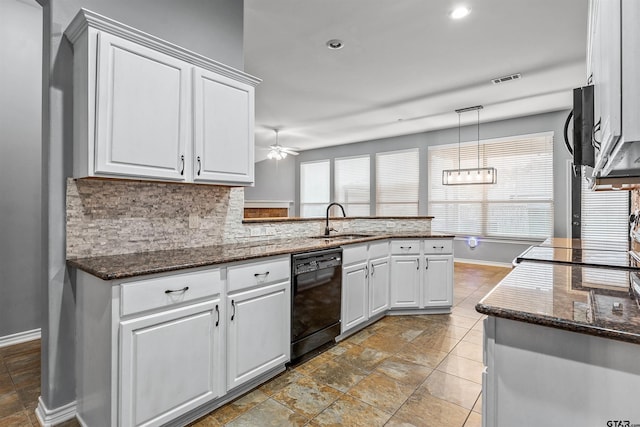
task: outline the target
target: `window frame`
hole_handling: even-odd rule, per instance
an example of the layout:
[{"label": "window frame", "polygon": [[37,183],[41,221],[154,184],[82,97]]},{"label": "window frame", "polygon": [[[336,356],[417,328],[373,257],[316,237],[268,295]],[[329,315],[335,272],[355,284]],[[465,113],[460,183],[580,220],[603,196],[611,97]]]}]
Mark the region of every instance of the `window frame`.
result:
[{"label": "window frame", "polygon": [[[528,212],[534,212],[530,206],[538,204],[547,205],[549,218],[548,227],[549,237],[553,235],[555,203],[553,180],[554,168],[554,131],[529,134],[479,140],[480,150],[485,154],[480,154],[479,168],[493,166],[490,155],[486,155],[486,146],[493,144],[516,143],[520,141],[540,138],[546,144],[550,144],[550,149],[543,152],[550,154],[550,169],[552,174],[549,183],[549,197],[524,197],[516,199],[490,199],[489,194],[492,184],[481,184],[465,186],[446,186],[450,187],[472,187],[480,193],[480,197],[471,199],[448,199],[446,195],[443,199],[433,199],[434,180],[438,179],[442,183],[442,170],[438,170],[436,175],[432,170],[432,154],[440,150],[449,150],[453,148],[458,152],[458,146],[464,149],[477,146],[478,141],[458,142],[428,146],[427,159],[429,182],[427,202],[429,214],[434,215],[434,205],[452,205],[478,205],[480,221],[472,232],[467,229],[461,229],[461,220],[456,220],[456,229],[449,229],[445,227],[440,231],[469,236],[475,236],[498,240],[525,241],[544,240],[545,237],[529,234],[497,233],[490,231],[492,216],[490,212],[492,207],[503,205],[524,205]],[[501,176],[500,168],[497,168],[498,182],[506,177]],[[458,165],[457,159],[454,165]]]}]

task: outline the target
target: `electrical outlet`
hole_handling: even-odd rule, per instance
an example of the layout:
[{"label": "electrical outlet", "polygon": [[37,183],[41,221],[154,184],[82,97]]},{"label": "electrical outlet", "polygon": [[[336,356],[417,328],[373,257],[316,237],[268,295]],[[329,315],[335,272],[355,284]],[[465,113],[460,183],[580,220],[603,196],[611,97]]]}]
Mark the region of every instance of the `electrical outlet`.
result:
[{"label": "electrical outlet", "polygon": [[275,227],[266,227],[265,230],[265,235],[272,236],[276,234],[276,232]]},{"label": "electrical outlet", "polygon": [[386,223],[386,227],[389,228],[394,228],[396,226],[395,222],[389,221]]},{"label": "electrical outlet", "polygon": [[199,215],[195,214],[190,214],[189,217],[189,228],[192,229],[198,229],[200,226],[200,219]]},{"label": "electrical outlet", "polygon": [[251,227],[250,230],[250,236],[253,237],[261,236],[262,235],[262,231],[261,227]]}]

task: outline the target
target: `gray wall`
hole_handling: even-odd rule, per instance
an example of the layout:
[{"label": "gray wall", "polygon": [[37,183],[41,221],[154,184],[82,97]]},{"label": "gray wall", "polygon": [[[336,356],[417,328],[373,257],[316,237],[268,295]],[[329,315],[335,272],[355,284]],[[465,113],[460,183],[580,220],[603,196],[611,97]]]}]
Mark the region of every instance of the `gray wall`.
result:
[{"label": "gray wall", "polygon": [[[375,176],[375,164],[372,156],[378,152],[416,148],[420,150],[420,185],[419,215],[428,215],[427,205],[428,195],[427,146],[432,145],[448,144],[458,141],[458,128],[451,128],[427,132],[304,151],[297,157],[294,172],[296,213],[299,214],[299,166],[300,162],[368,154],[372,155],[371,170],[371,178]],[[569,111],[560,111],[500,121],[484,123],[480,124],[480,139],[488,139],[550,131],[554,131],[554,236],[566,237],[570,231],[567,227],[568,210],[567,205],[569,199],[567,177],[567,161],[570,157],[564,145],[562,133],[564,121]],[[481,241],[479,247],[470,251],[463,241],[455,241],[456,257],[462,258],[504,263],[509,262],[528,246],[527,242],[511,242]],[[472,141],[476,139],[476,125],[461,128],[461,141]],[[259,188],[268,188],[275,187],[292,178],[281,176],[269,182],[261,182]],[[262,194],[253,193],[252,198],[265,199]],[[372,215],[375,209],[372,199]],[[376,193],[372,188],[372,197]]]},{"label": "gray wall", "polygon": [[255,164],[255,187],[245,187],[245,200],[295,201],[296,192],[296,185],[295,178],[296,162],[294,156],[289,156],[283,160],[278,161],[272,160],[264,160]]},{"label": "gray wall", "polygon": [[243,69],[243,14],[244,2],[240,0],[108,0],[39,0],[44,8],[44,42],[43,105],[42,161],[43,245],[43,312],[46,317],[43,324],[42,357],[42,401],[46,407],[52,410],[75,400],[74,319],[74,292],[65,261],[65,180],[72,172],[72,50],[70,44],[61,35],[81,6],[89,9],[236,68]]},{"label": "gray wall", "polygon": [[0,337],[35,329],[41,327],[40,298],[42,278],[41,266],[41,115],[42,9],[35,1],[23,0],[0,0],[0,92],[1,96],[0,107],[0,240],[0,288],[2,292],[0,299]]}]

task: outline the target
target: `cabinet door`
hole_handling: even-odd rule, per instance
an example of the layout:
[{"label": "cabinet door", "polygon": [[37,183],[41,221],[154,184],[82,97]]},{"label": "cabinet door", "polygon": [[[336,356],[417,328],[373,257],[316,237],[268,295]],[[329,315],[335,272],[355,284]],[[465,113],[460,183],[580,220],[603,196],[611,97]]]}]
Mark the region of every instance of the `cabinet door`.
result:
[{"label": "cabinet door", "polygon": [[418,308],[420,304],[420,260],[418,256],[391,256],[391,281],[390,285],[391,291],[391,307],[396,308]]},{"label": "cabinet door", "polygon": [[594,3],[595,16],[593,22],[595,27],[593,33],[596,38],[593,43],[593,59],[597,62],[593,68],[593,77],[596,107],[594,119],[596,123],[600,120],[600,132],[595,134],[596,139],[601,141],[600,153],[605,156],[609,156],[614,145],[618,140],[621,134],[621,27],[620,0],[607,0]]},{"label": "cabinet door", "polygon": [[272,369],[289,361],[290,349],[290,311],[291,306],[290,293],[290,285],[288,281],[236,293],[227,296],[227,315],[229,316],[227,361],[228,367],[228,389],[238,386]]},{"label": "cabinet door", "polygon": [[194,68],[194,135],[195,147],[193,169],[194,181],[220,182],[225,183],[252,184],[254,179],[254,87],[205,70]]},{"label": "cabinet door", "polygon": [[185,179],[186,144],[189,137],[189,80],[190,66],[177,59],[112,35],[100,33],[98,41],[98,65],[96,95],[96,124],[95,173],[99,175],[113,175],[158,178],[180,181]]},{"label": "cabinet door", "polygon": [[369,317],[373,316],[386,311],[389,307],[390,298],[389,291],[390,265],[389,257],[370,261],[369,266]]},{"label": "cabinet door", "polygon": [[449,255],[433,255],[425,258],[425,267],[423,301],[423,306],[428,307],[450,307],[453,303],[453,256]]},{"label": "cabinet door", "polygon": [[344,332],[361,323],[368,319],[368,301],[367,297],[368,275],[368,267],[366,262],[343,268],[342,298],[342,309],[341,332]]},{"label": "cabinet door", "polygon": [[220,341],[220,299],[208,301],[120,322],[120,426],[154,426],[161,425],[223,394],[220,368],[222,360]]}]

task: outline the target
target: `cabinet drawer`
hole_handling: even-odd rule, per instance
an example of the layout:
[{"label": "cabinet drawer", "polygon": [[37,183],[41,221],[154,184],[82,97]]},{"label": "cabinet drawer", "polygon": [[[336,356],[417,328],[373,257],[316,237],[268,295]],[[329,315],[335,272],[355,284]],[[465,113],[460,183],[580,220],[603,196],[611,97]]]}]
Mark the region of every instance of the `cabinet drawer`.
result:
[{"label": "cabinet drawer", "polygon": [[389,255],[389,242],[385,240],[386,241],[371,243],[369,246],[369,259],[374,259],[386,257]]},{"label": "cabinet drawer", "polygon": [[168,276],[126,283],[121,285],[121,315],[124,316],[144,311],[173,305],[210,296],[219,295],[222,290],[222,284],[220,269],[187,273],[181,273]]},{"label": "cabinet drawer", "polygon": [[283,256],[285,257],[270,258],[263,261],[253,262],[229,267],[227,276],[228,282],[228,292],[245,289],[264,284],[287,280],[290,278],[290,256]]},{"label": "cabinet drawer", "polygon": [[357,244],[351,245],[343,246],[343,265],[348,265],[352,264],[366,261],[368,256],[367,244]]},{"label": "cabinet drawer", "polygon": [[449,239],[431,239],[425,240],[425,244],[424,253],[427,254],[449,254],[453,252],[453,247],[452,245],[453,241]]},{"label": "cabinet drawer", "polygon": [[420,241],[416,240],[391,240],[391,253],[395,255],[418,254],[420,253]]}]

